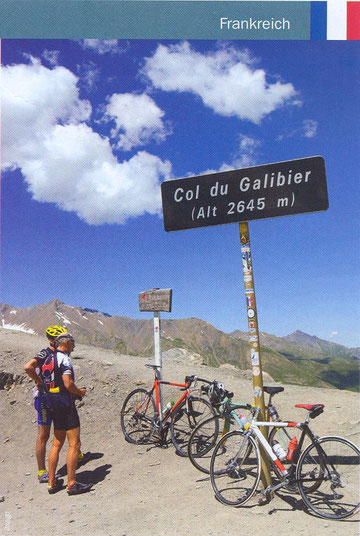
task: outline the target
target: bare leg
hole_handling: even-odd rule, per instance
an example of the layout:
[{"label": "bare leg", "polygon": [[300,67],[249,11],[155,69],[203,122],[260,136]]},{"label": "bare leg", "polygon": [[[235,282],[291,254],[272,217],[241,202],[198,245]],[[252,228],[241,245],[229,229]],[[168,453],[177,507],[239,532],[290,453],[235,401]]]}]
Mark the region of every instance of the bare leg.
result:
[{"label": "bare leg", "polygon": [[49,453],[49,484],[54,486],[55,482],[55,474],[59,456],[60,451],[64,443],[66,435],[66,430],[54,430],[54,437],[52,446]]},{"label": "bare leg", "polygon": [[68,486],[70,487],[74,485],[76,481],[75,473],[77,465],[78,460],[78,456],[80,449],[81,444],[80,439],[80,427],[69,430],[66,432],[69,444],[69,448],[67,456],[67,464]]},{"label": "bare leg", "polygon": [[46,470],[45,460],[46,450],[46,445],[49,438],[50,432],[50,425],[38,425],[38,434],[36,444],[36,455],[38,467],[38,471]]}]

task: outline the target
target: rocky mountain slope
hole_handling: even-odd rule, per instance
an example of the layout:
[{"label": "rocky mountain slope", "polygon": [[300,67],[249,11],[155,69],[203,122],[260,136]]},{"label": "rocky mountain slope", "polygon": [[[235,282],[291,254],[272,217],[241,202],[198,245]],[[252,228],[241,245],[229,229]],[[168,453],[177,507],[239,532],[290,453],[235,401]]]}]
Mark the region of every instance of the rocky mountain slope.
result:
[{"label": "rocky mountain slope", "polygon": [[[16,329],[33,334],[41,335],[49,324],[61,324],[73,333],[78,342],[132,355],[152,356],[153,352],[153,321],[126,317],[114,316],[91,309],[71,306],[55,299],[47,303],[25,308],[17,308],[10,305],[0,304],[0,326],[9,329]],[[261,334],[261,350],[263,369],[276,380],[302,385],[327,386],[355,390],[359,390],[359,360],[351,349],[298,332],[282,338],[265,333]],[[221,331],[201,319],[192,318],[177,320],[161,320],[163,352],[172,348],[183,348],[199,355],[205,364],[218,367],[222,364],[227,363],[243,370],[249,369],[249,348],[246,333],[238,331],[228,334]]]},{"label": "rocky mountain slope", "polygon": [[[301,368],[301,376],[305,378],[313,377],[315,382],[319,379],[338,388],[345,388],[350,390],[359,391],[360,377],[359,349],[351,349],[344,346],[320,339],[297,330],[293,334],[283,337],[277,337],[273,335],[265,333],[260,333],[260,342],[262,347],[267,347],[272,349],[286,358],[291,365],[298,364]],[[231,333],[231,335],[242,340],[247,340],[247,333],[238,330]],[[309,385],[316,385],[316,383],[309,383]]]}]

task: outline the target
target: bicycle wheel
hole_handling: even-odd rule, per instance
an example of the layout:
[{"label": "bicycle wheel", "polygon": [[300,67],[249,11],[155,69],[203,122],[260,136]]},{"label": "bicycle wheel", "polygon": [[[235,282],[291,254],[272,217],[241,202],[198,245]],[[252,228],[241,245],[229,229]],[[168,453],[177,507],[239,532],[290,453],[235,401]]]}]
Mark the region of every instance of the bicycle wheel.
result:
[{"label": "bicycle wheel", "polygon": [[226,421],[224,417],[219,415],[215,415],[199,423],[193,431],[188,442],[188,455],[191,462],[197,469],[204,473],[209,474],[210,470],[210,463],[213,450],[218,441],[219,435],[223,433],[224,428]]},{"label": "bicycle wheel", "polygon": [[337,437],[325,437],[308,446],[299,459],[296,471],[296,477],[300,493],[306,505],[318,515],[328,519],[340,519],[352,516],[360,510],[359,498],[360,482],[359,464],[360,458],[360,450],[348,440]]},{"label": "bicycle wheel", "polygon": [[181,403],[176,409],[172,415],[170,426],[172,441],[179,455],[183,456],[187,456],[187,448],[189,439],[192,432],[199,422],[215,414],[215,411],[207,400],[191,395]]},{"label": "bicycle wheel", "polygon": [[254,494],[257,488],[259,482],[261,470],[261,461],[258,446],[254,439],[250,436],[240,431],[233,431],[224,435],[219,441],[214,449],[210,464],[210,475],[212,486],[216,496],[223,504],[237,506],[245,504]]},{"label": "bicycle wheel", "polygon": [[150,439],[153,429],[155,418],[157,415],[155,402],[152,396],[145,389],[139,388],[133,391],[126,397],[121,410],[121,428],[127,441],[134,444],[140,444],[145,442]]}]

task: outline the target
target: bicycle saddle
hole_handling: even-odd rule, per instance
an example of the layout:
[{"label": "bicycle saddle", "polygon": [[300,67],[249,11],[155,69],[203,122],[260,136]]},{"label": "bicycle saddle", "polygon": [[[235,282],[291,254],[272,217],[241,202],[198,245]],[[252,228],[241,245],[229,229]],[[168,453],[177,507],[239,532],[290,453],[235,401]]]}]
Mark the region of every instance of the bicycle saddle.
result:
[{"label": "bicycle saddle", "polygon": [[324,405],[322,404],[296,404],[295,407],[296,407],[308,410],[310,413],[310,418],[314,419],[316,417],[321,414],[324,410]]},{"label": "bicycle saddle", "polygon": [[264,386],[263,388],[266,393],[270,395],[273,395],[284,391],[284,387],[278,387]]}]

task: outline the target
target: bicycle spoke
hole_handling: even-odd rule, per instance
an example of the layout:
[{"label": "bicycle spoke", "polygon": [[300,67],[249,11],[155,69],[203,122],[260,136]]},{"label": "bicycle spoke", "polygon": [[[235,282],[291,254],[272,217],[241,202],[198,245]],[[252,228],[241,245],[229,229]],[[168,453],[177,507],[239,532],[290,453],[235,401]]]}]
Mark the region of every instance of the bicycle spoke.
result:
[{"label": "bicycle spoke", "polygon": [[155,403],[151,395],[149,395],[145,389],[141,389],[139,388],[130,393],[125,400],[121,412],[121,426],[126,439],[128,442],[137,444],[147,442],[151,437],[154,429],[156,414]]},{"label": "bicycle spoke", "polygon": [[193,431],[190,437],[188,448],[188,453],[191,463],[199,470],[207,474],[209,474],[210,463],[213,450],[223,430],[225,421],[224,417],[219,415],[215,416],[200,422]]},{"label": "bicycle spoke", "polygon": [[201,398],[192,396],[187,400],[186,400],[177,408],[172,416],[171,427],[172,441],[178,453],[183,456],[187,456],[188,441],[193,431],[199,422],[209,417],[214,415],[214,411],[209,402]]}]

